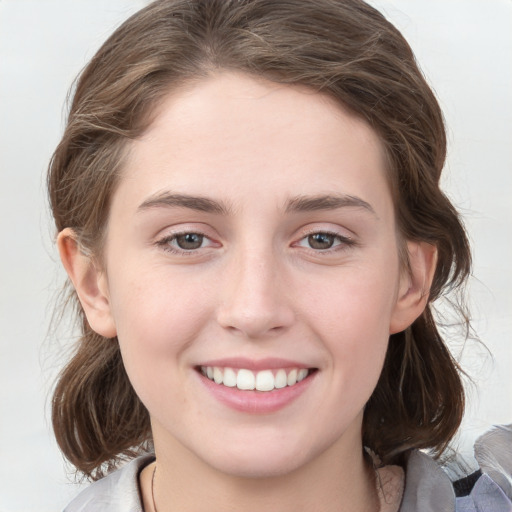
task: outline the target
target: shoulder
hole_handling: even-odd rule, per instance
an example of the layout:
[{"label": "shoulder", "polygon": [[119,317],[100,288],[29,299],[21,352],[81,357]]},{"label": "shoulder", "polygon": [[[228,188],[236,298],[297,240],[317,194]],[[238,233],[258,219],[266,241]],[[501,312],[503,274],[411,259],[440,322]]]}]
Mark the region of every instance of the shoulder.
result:
[{"label": "shoulder", "polygon": [[93,483],[79,494],[64,510],[65,512],[143,512],[138,482],[138,475],[143,468],[154,460],[154,455],[144,455],[133,460],[120,469]]},{"label": "shoulder", "polygon": [[512,425],[497,427],[477,440],[475,446],[475,457],[480,467],[478,471],[453,483],[441,466],[429,456],[419,451],[413,451],[410,455],[407,463],[405,488],[400,512],[472,512],[477,511],[512,512]]}]

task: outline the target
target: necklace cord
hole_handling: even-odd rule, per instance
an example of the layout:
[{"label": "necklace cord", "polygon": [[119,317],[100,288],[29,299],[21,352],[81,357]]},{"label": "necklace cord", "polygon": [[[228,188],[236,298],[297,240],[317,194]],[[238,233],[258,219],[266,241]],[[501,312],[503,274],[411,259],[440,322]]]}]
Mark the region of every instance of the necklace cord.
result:
[{"label": "necklace cord", "polygon": [[155,466],[152,474],[151,485],[151,491],[153,510],[155,512],[157,512],[154,493],[154,483],[157,466],[155,462]]}]

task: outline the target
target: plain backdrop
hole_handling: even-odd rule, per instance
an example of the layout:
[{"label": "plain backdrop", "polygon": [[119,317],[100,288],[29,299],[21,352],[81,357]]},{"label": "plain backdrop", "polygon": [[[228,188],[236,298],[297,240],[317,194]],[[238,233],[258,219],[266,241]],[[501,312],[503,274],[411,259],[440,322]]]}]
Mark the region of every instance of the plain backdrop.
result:
[{"label": "plain backdrop", "polygon": [[[66,339],[47,335],[53,300],[65,277],[59,268],[45,194],[45,168],[64,126],[66,93],[74,77],[116,26],[147,2],[140,0],[0,0],[0,512],[42,512],[59,510],[78,491],[69,468],[64,465],[49,428],[48,399],[51,384],[65,356]],[[475,330],[494,356],[493,360],[477,343],[467,342],[461,360],[477,384],[468,388],[469,408],[457,445],[469,457],[473,440],[494,423],[512,423],[512,351],[510,340],[512,329],[512,199],[512,1],[504,0],[372,0],[373,4],[382,10],[407,36],[430,83],[434,87],[445,113],[449,137],[449,156],[444,178],[445,188],[464,216],[474,248],[474,274],[469,291]],[[451,345],[457,355],[461,351],[460,339]]]}]

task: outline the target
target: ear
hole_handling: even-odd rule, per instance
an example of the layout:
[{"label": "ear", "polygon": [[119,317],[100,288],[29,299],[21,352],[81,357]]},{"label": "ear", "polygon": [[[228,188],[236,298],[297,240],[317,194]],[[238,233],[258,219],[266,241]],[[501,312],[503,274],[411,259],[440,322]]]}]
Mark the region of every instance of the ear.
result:
[{"label": "ear", "polygon": [[57,244],[61,260],[69,277],[73,284],[85,313],[89,324],[95,332],[107,338],[114,338],[117,333],[110,305],[107,280],[105,272],[100,270],[91,257],[85,254],[80,247],[75,232],[69,227],[58,233]]},{"label": "ear", "polygon": [[437,248],[433,245],[423,242],[415,242],[409,241],[407,244],[409,263],[409,268],[403,270],[401,278],[397,300],[392,315],[390,325],[390,334],[394,334],[407,328],[419,317],[426,307],[430,293],[430,289],[435,272],[437,261]]}]

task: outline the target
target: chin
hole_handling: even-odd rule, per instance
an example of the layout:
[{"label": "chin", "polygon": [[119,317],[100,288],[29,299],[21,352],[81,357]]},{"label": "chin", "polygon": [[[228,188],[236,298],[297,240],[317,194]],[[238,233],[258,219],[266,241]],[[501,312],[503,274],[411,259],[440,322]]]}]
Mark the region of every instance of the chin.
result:
[{"label": "chin", "polygon": [[255,479],[271,478],[284,476],[292,473],[308,463],[308,460],[314,456],[308,457],[308,453],[301,449],[291,446],[286,446],[286,443],[254,443],[250,448],[233,445],[228,450],[224,449],[220,452],[209,452],[204,459],[211,467],[222,473],[235,477]]},{"label": "chin", "polygon": [[295,457],[294,460],[282,460],[271,457],[264,457],[260,459],[236,460],[216,461],[215,469],[225,474],[235,477],[250,479],[260,479],[281,477],[292,473],[299,468],[301,464]]}]

